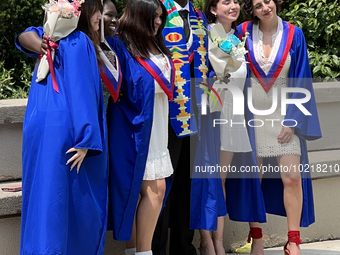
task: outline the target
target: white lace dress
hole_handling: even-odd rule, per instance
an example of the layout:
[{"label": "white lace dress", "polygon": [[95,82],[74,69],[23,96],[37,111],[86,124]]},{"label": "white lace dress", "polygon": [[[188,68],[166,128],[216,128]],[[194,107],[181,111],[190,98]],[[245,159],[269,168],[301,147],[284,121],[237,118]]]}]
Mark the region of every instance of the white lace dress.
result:
[{"label": "white lace dress", "polygon": [[[162,179],[170,176],[173,172],[173,168],[171,163],[170,156],[167,146],[168,146],[168,117],[169,113],[168,102],[168,97],[160,86],[155,80],[154,84],[155,86],[155,92],[153,114],[153,120],[148,154],[145,171],[143,178],[143,180],[151,180]],[[170,64],[168,59],[162,54],[158,55],[154,55],[150,53],[150,57],[153,62],[160,68],[166,78],[166,79],[170,80],[171,72]]]},{"label": "white lace dress", "polygon": [[[253,93],[252,97],[254,108],[258,110],[267,110],[271,108],[273,100],[272,96],[273,88],[278,88],[278,101],[276,111],[269,115],[254,115],[254,119],[262,120],[264,124],[262,127],[254,127],[255,131],[255,137],[257,156],[260,157],[275,157],[285,155],[301,155],[300,144],[299,138],[295,135],[290,143],[281,144],[276,140],[282,129],[282,122],[285,116],[281,115],[281,94],[280,92],[282,87],[288,87],[288,77],[291,60],[290,54],[288,54],[285,64],[278,77],[269,92],[267,94],[252,72],[251,73],[251,81]],[[257,27],[258,35],[253,37],[255,57],[262,69],[267,75],[275,58],[277,50],[281,40],[282,23],[279,22],[277,33],[272,38],[272,43],[273,47],[269,59],[265,57],[263,49],[263,34]],[[265,121],[269,119],[275,119],[275,121]],[[254,125],[260,125],[257,121]],[[255,30],[256,32],[256,28],[254,24]]]},{"label": "white lace dress", "polygon": [[[225,90],[223,105],[221,112],[221,119],[227,120],[229,122],[226,124],[220,125],[221,150],[225,151],[238,152],[247,152],[252,151],[246,126],[247,125],[244,118],[244,115],[233,115],[233,99],[232,94],[229,90]],[[244,61],[241,66],[236,72],[230,73],[229,84],[236,86],[243,92],[247,73],[247,67]],[[231,35],[235,33],[233,28],[227,35]],[[241,60],[245,61],[243,56]]]}]

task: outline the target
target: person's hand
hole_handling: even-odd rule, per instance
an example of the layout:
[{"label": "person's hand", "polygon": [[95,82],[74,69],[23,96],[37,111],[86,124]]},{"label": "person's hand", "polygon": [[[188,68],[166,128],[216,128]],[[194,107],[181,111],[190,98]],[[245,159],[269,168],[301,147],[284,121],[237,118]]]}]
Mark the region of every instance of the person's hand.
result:
[{"label": "person's hand", "polygon": [[[232,76],[230,74],[226,74],[226,75],[221,81],[227,84],[228,82],[229,84],[230,79],[229,81],[229,77]],[[214,74],[213,79],[214,82],[218,80],[217,76],[215,75]]]},{"label": "person's hand", "polygon": [[288,143],[293,139],[294,133],[294,127],[288,127],[284,126],[281,131],[278,137],[277,138],[278,142],[282,144],[287,143]]},{"label": "person's hand", "polygon": [[47,36],[45,35],[43,35],[43,38],[41,44],[41,50],[42,54],[46,54],[47,53],[46,50],[48,49],[47,40],[46,41]]},{"label": "person's hand", "polygon": [[66,165],[67,165],[73,161],[73,163],[70,170],[71,172],[76,165],[77,165],[77,173],[79,173],[80,168],[83,161],[86,155],[88,150],[86,149],[70,148],[66,153],[76,152],[75,153],[67,162]]},{"label": "person's hand", "polygon": [[221,80],[226,84],[227,84],[231,81],[229,79],[231,75],[230,74],[226,74],[226,76]]}]

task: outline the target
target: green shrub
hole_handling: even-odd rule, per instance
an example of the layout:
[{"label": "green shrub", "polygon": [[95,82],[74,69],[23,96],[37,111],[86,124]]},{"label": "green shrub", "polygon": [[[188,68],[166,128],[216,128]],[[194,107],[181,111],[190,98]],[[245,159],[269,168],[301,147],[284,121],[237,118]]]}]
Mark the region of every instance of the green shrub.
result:
[{"label": "green shrub", "polygon": [[[329,79],[340,78],[340,5],[337,0],[310,0],[306,1],[298,0],[285,1],[282,6],[282,11],[279,15],[285,20],[301,28],[305,35],[308,49],[311,68],[314,78],[325,79]],[[15,48],[14,43],[15,37],[29,26],[41,26],[43,21],[43,11],[40,7],[49,0],[0,0],[0,58],[1,62],[0,71],[0,99],[5,98],[14,97],[27,94],[32,75],[35,59],[31,59],[26,56]],[[116,5],[120,17],[122,14],[127,0],[116,0]],[[191,0],[198,9],[203,10],[205,0]],[[243,18],[241,13],[238,22],[243,23]],[[242,0],[238,1],[241,5]]]},{"label": "green shrub", "polygon": [[118,17],[121,17],[124,11],[124,10],[127,0],[115,0],[114,3],[115,1],[115,5],[118,13]]},{"label": "green shrub", "polygon": [[340,51],[340,5],[337,0],[333,1],[325,0],[310,0],[305,3],[301,1],[294,1],[290,3],[289,10],[284,12],[284,19],[302,29],[304,33],[308,47],[309,57],[311,68],[314,78],[330,80],[329,79],[339,78],[340,74],[340,67],[339,63]]},{"label": "green shrub", "polygon": [[0,61],[0,99],[26,98],[28,95],[31,80],[32,76],[32,69],[28,67],[27,67],[26,63],[22,63],[26,69],[25,70],[20,77],[23,83],[23,86],[17,85],[14,80],[13,77],[15,70],[14,68],[7,70],[4,66],[4,61]]},{"label": "green shrub", "polygon": [[9,70],[5,69],[4,66],[4,61],[1,61],[0,64],[0,99],[5,99],[9,97],[12,94],[13,90],[13,86],[14,84],[12,75],[13,75],[14,70],[13,68]]},{"label": "green shrub", "polygon": [[[340,78],[340,5],[338,0],[331,1],[329,0],[311,0],[307,1],[297,0],[292,1],[285,1],[281,7],[281,12],[279,15],[282,19],[296,26],[300,27],[303,31],[306,39],[308,50],[310,65],[312,71],[313,77],[319,80],[327,80],[336,78]],[[198,9],[203,10],[205,0],[192,0],[193,3]],[[238,20],[239,24],[243,22],[243,15],[241,14]],[[239,1],[240,5],[243,1]]]},{"label": "green shrub", "polygon": [[205,0],[191,0],[191,1],[196,8],[203,11],[205,3]]},{"label": "green shrub", "polygon": [[[30,26],[41,26],[43,23],[43,11],[41,7],[43,4],[48,2],[48,0],[1,0],[0,3],[0,54],[0,60],[4,61],[2,69],[3,68],[10,70],[14,69],[13,73],[11,73],[12,81],[16,84],[23,88],[26,86],[22,84],[21,75],[26,72],[25,69],[33,70],[35,60],[27,57],[17,49],[14,44],[14,40],[16,36]],[[25,62],[25,68],[23,67]]]}]

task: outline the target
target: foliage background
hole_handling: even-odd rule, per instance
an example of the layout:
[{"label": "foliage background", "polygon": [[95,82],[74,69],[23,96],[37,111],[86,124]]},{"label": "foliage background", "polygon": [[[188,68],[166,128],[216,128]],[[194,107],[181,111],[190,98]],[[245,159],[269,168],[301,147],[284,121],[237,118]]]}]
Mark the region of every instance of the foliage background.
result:
[{"label": "foliage background", "polygon": [[[340,78],[340,7],[339,0],[309,0],[305,1],[299,0],[288,0],[283,3],[281,13],[279,14],[282,19],[302,28],[307,42],[311,69],[314,77],[319,81]],[[41,6],[48,0],[0,0],[0,99],[26,97],[28,92],[35,61],[34,59],[30,59],[16,49],[14,45],[14,41],[15,37],[29,26],[41,26],[44,14]],[[127,0],[114,0],[120,17],[123,12]],[[197,8],[202,10],[206,0],[191,0]],[[243,23],[243,15],[241,14],[238,22]],[[242,0],[238,1],[242,4]]]},{"label": "foliage background", "polygon": [[[333,1],[327,0],[309,0],[307,1],[295,0],[293,1],[285,1],[282,5],[281,11],[279,15],[282,19],[294,25],[299,27],[303,30],[307,44],[311,70],[312,70],[313,78],[318,81],[327,80],[333,80],[340,77],[340,5],[338,0]],[[204,8],[205,0],[193,0],[194,5],[201,10]],[[244,21],[242,13],[238,19],[239,24]],[[239,1],[240,5],[243,1]]]},{"label": "foliage background", "polygon": [[0,99],[22,97],[26,97],[28,92],[35,60],[27,57],[15,48],[14,41],[15,37],[29,26],[42,26],[44,12],[41,7],[47,0],[1,0],[0,3],[0,81]]}]

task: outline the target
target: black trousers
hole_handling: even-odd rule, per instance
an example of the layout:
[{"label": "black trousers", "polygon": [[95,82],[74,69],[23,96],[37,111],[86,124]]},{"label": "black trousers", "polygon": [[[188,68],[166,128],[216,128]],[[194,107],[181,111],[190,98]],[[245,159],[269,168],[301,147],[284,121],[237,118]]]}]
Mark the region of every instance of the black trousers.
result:
[{"label": "black trousers", "polygon": [[194,230],[189,230],[190,214],[190,204],[191,182],[191,166],[193,166],[194,156],[190,154],[190,147],[192,149],[196,147],[196,135],[182,138],[178,138],[172,128],[169,125],[169,139],[168,146],[172,163],[174,168],[173,183],[170,193],[166,202],[166,206],[163,211],[157,223],[153,238],[152,249],[154,255],[165,255],[168,236],[168,227],[170,227],[170,242],[169,247],[170,255],[196,255],[196,249],[192,244],[194,234]]}]

